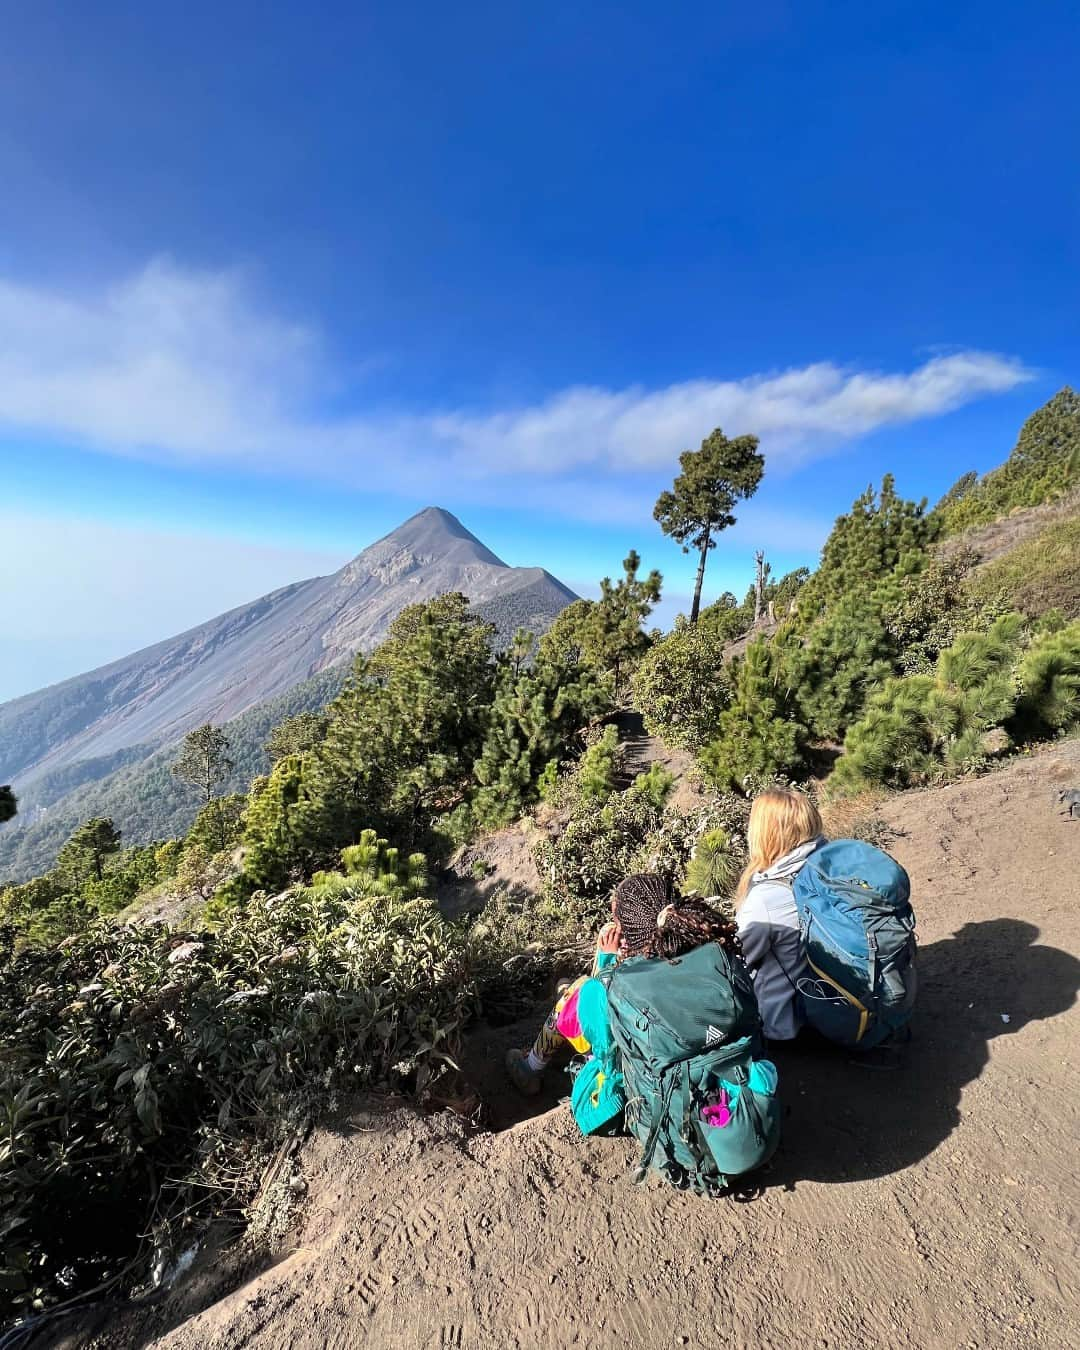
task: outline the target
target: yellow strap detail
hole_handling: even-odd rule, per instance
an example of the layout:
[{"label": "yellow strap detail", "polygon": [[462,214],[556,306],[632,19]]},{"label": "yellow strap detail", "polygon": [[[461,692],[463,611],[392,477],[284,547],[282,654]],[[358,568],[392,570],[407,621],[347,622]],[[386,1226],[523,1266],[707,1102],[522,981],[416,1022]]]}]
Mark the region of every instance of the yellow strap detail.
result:
[{"label": "yellow strap detail", "polygon": [[861,1002],[807,958],[807,963],[817,976],[834,989],[850,1004],[861,1012],[856,1042],[860,1041],[867,1027],[869,1016],[869,1012]]}]

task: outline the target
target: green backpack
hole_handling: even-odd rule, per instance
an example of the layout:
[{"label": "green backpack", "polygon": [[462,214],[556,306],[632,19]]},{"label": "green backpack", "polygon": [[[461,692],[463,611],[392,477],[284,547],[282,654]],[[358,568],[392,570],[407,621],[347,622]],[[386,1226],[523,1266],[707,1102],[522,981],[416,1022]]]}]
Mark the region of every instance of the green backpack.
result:
[{"label": "green backpack", "polygon": [[643,1180],[650,1166],[676,1187],[714,1195],[726,1189],[731,1179],[760,1166],[773,1155],[779,1140],[780,1115],[774,1066],[757,1058],[761,1043],[761,1022],[750,977],[741,958],[733,958],[711,942],[673,961],[635,956],[600,976],[608,985],[608,1011],[613,1038],[620,1054],[626,1100],[625,1125],[643,1147],[635,1180]]}]

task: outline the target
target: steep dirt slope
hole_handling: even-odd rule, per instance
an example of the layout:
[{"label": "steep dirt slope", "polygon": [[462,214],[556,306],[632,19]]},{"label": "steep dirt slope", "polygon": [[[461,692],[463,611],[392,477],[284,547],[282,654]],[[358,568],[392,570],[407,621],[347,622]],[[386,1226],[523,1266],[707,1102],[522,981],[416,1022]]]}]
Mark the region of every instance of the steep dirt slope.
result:
[{"label": "steep dirt slope", "polygon": [[[505,1046],[528,1036],[527,1024],[483,1033],[469,1055],[502,1132],[473,1132],[446,1114],[423,1118],[395,1103],[357,1111],[316,1132],[298,1160],[309,1187],[307,1207],[293,1242],[272,1266],[217,1303],[168,1331],[169,1306],[153,1314],[161,1350],[330,1347],[657,1347],[666,1345],[784,1347],[1063,1347],[1074,1343],[1080,1298],[1076,991],[1080,974],[1080,827],[1056,816],[1051,790],[1080,780],[1080,743],[1070,742],[961,786],[894,798],[883,815],[900,834],[893,849],[911,872],[920,922],[922,991],[911,1052],[902,1068],[887,1073],[855,1066],[843,1053],[792,1047],[778,1055],[786,1110],[782,1150],[755,1190],[713,1203],[627,1179],[628,1142],[580,1140],[564,1104],[522,1121],[535,1107],[507,1096],[497,1067]],[[139,1344],[147,1334],[114,1321],[106,1346]]]}]

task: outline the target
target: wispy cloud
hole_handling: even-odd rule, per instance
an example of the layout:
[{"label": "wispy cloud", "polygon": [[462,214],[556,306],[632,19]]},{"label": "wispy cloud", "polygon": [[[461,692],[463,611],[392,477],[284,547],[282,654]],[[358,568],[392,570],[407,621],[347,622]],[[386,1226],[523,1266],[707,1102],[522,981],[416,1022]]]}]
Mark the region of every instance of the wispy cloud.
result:
[{"label": "wispy cloud", "polygon": [[243,272],[198,273],[161,260],[100,293],[78,296],[0,280],[0,427],[63,439],[114,454],[200,464],[225,463],[393,489],[415,484],[418,471],[431,489],[528,475],[568,509],[574,475],[639,476],[670,467],[673,457],[719,424],[730,434],[758,433],[774,471],[820,455],[877,429],[943,414],[982,397],[1006,392],[1033,376],[1018,358],[975,350],[936,355],[909,371],[863,371],[827,362],[735,380],[693,380],[658,389],[575,386],[529,406],[493,409],[434,409],[404,412],[375,408],[349,417],[325,411],[341,393],[354,395],[317,328],[289,321],[258,302]]}]

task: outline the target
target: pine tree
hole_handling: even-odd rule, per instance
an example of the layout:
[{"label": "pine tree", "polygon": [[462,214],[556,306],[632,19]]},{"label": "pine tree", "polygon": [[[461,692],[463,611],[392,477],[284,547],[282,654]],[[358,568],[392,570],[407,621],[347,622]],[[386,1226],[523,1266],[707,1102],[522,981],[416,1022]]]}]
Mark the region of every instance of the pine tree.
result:
[{"label": "pine tree", "polygon": [[247,799],[242,793],[214,798],[205,804],[196,817],[185,839],[185,851],[195,849],[210,855],[235,847],[241,836]]},{"label": "pine tree", "polygon": [[599,670],[611,674],[616,697],[621,691],[624,681],[649,645],[649,639],[642,625],[661,596],[662,576],[655,568],[644,580],[639,579],[640,556],[632,549],[623,562],[623,576],[614,584],[607,576],[601,580],[601,596],[592,609],[587,630],[586,659]]},{"label": "pine tree", "polygon": [[304,781],[304,756],[292,755],[279,760],[267,779],[261,781],[250,796],[245,815],[243,873],[234,885],[226,888],[228,899],[243,899],[257,889],[272,891],[279,890],[308,867],[312,859],[302,808]]},{"label": "pine tree", "polygon": [[271,730],[265,748],[272,764],[285,756],[299,754],[318,745],[325,733],[328,720],[326,712],[303,711],[285,719]]},{"label": "pine tree", "polygon": [[731,704],[718,718],[717,735],[700,754],[699,761],[708,779],[719,789],[742,788],[749,776],[759,779],[789,773],[801,764],[801,746],[806,731],[791,716],[790,700],[777,678],[778,664],[775,651],[767,641],[759,639],[749,645],[744,656],[733,663]]},{"label": "pine tree", "polygon": [[229,740],[222,730],[207,723],[191,732],[186,736],[178,758],[171,767],[172,774],[179,779],[197,788],[206,803],[214,796],[214,789],[227,778],[233,767],[232,761],[228,758]]},{"label": "pine tree", "polygon": [[675,479],[672,490],[663,491],[656,503],[653,514],[664,532],[677,540],[686,553],[695,548],[699,555],[690,620],[692,626],[699,617],[701,592],[708,552],[715,547],[716,535],[736,521],[732,513],[735,502],[752,497],[764,473],[764,460],[758,450],[758,438],[748,435],[729,440],[717,427],[702,443],[698,451],[685,451],[680,456],[681,473]]},{"label": "pine tree", "polygon": [[971,470],[966,472],[951,486],[934,507],[933,514],[943,513],[967,496],[978,481],[978,472]]},{"label": "pine tree", "polygon": [[0,823],[4,823],[13,818],[17,813],[17,802],[12,788],[8,785],[1,785],[0,790]]},{"label": "pine tree", "polygon": [[330,707],[327,733],[311,755],[302,808],[309,846],[317,852],[339,847],[355,838],[359,829],[372,826],[406,843],[427,841],[433,817],[453,810],[466,797],[473,765],[481,752],[497,675],[490,644],[494,629],[471,613],[465,595],[448,594],[404,610],[392,624],[388,638],[371,658],[358,657],[346,688]]},{"label": "pine tree", "polygon": [[541,792],[541,777],[549,766],[571,756],[576,739],[588,724],[609,710],[610,699],[600,679],[588,668],[568,666],[546,656],[538,659],[531,670],[520,670],[512,653],[500,670],[482,751],[472,770],[478,786],[472,806],[478,823],[495,828],[518,818]]},{"label": "pine tree", "polygon": [[905,556],[922,553],[937,534],[938,524],[926,515],[926,500],[917,503],[903,499],[896,493],[893,475],[887,473],[877,494],[872,485],[854,502],[850,512],[838,518],[823,550],[820,566],[798,594],[798,611],[800,623],[804,628],[832,604],[859,588],[869,588],[891,573]]},{"label": "pine tree", "polygon": [[661,596],[662,575],[654,569],[644,580],[638,577],[641,559],[632,549],[623,562],[623,576],[615,583],[607,576],[600,582],[601,596],[597,601],[579,600],[564,609],[541,640],[537,660],[546,660],[568,667],[581,664],[609,678],[617,698],[637,661],[648,648],[650,641],[642,626]]},{"label": "pine tree", "polygon": [[89,878],[100,882],[104,875],[105,860],[119,851],[121,835],[110,818],[98,817],[87,821],[78,828],[61,849],[57,859],[57,871],[63,876],[70,879],[71,884],[78,890]]}]

